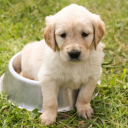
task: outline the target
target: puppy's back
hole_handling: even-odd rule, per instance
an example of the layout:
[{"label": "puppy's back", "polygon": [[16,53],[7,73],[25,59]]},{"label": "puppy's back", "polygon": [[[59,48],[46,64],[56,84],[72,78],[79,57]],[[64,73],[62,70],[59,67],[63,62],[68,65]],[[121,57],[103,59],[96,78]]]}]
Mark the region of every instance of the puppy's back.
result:
[{"label": "puppy's back", "polygon": [[21,57],[21,69],[24,75],[24,77],[35,80],[39,80],[37,78],[37,74],[42,63],[43,63],[43,59],[44,45],[44,40],[40,40],[42,41],[27,44],[27,46],[26,44],[22,50]]}]

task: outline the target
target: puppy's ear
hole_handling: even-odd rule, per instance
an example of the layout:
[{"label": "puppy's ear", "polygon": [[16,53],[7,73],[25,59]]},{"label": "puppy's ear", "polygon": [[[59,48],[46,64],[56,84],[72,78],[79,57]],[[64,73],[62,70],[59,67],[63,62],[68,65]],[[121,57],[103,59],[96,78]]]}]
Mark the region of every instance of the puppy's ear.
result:
[{"label": "puppy's ear", "polygon": [[48,25],[45,29],[44,33],[44,37],[45,41],[50,48],[55,52],[56,50],[56,46],[55,38],[55,34],[54,30],[55,32],[54,27],[53,25]]},{"label": "puppy's ear", "polygon": [[97,19],[93,26],[94,26],[94,47],[96,51],[96,49],[98,44],[101,40],[105,34],[105,27],[103,22],[100,18],[100,16],[97,16]]}]

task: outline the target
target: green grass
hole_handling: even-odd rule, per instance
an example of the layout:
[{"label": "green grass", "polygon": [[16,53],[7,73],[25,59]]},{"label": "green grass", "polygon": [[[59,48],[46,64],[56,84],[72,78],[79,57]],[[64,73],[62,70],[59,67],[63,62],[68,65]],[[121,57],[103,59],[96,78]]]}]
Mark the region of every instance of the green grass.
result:
[{"label": "green grass", "polygon": [[[104,21],[106,25],[106,35],[102,41],[106,46],[104,50],[105,54],[105,57],[103,65],[103,74],[101,78],[101,85],[96,86],[99,91],[99,95],[91,101],[93,108],[95,112],[92,119],[88,120],[82,119],[77,117],[75,110],[69,112],[63,113],[58,114],[57,122],[53,125],[47,127],[60,128],[75,128],[73,127],[86,128],[123,128],[128,127],[128,1],[126,0],[76,0],[75,2],[72,0],[46,0],[0,0],[0,75],[2,75],[6,70],[8,63],[10,59],[15,53],[19,52],[26,43],[37,40],[41,40],[43,37],[43,33],[45,26],[44,20],[45,16],[54,14],[64,7],[72,3],[75,3],[84,6],[92,12],[100,15]],[[24,109],[20,109],[7,101],[7,95],[0,91],[0,127],[5,128],[39,128],[45,126],[40,124],[39,115],[36,108],[32,113]]]}]

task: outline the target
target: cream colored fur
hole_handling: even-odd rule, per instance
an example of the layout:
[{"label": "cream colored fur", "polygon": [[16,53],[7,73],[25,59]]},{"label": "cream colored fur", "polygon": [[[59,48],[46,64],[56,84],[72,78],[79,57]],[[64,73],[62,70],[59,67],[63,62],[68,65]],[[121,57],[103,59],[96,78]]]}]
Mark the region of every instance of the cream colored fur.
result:
[{"label": "cream colored fur", "polygon": [[[22,67],[22,75],[26,77],[31,79],[38,80],[41,84],[43,99],[43,107],[44,109],[42,114],[40,117],[42,122],[46,125],[52,124],[56,120],[58,105],[57,99],[59,87],[62,87],[74,89],[80,89],[76,103],[77,112],[79,117],[87,118],[91,118],[91,114],[94,112],[90,105],[90,101],[97,82],[101,78],[102,70],[101,65],[103,60],[104,54],[102,50],[104,45],[99,41],[104,37],[105,31],[104,24],[98,15],[93,14],[83,7],[73,4],[63,9],[55,15],[46,17],[46,28],[44,32],[44,36],[45,40],[42,40],[38,42],[30,43],[25,46],[22,51],[21,63]],[[69,57],[68,53],[74,49],[81,52],[79,60],[73,60]],[[83,31],[89,35],[86,37],[82,37],[81,34]],[[66,37],[62,38],[60,35],[66,32]]]}]

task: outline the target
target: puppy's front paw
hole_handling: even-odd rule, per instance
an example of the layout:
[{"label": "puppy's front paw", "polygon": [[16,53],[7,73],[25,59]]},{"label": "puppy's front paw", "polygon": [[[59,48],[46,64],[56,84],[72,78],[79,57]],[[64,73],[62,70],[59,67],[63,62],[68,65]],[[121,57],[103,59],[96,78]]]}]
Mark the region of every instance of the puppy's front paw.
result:
[{"label": "puppy's front paw", "polygon": [[76,105],[77,109],[77,113],[78,117],[81,117],[85,119],[90,119],[92,114],[94,113],[93,109],[91,108],[90,103],[86,104],[78,104]]},{"label": "puppy's front paw", "polygon": [[46,125],[52,125],[56,120],[56,118],[57,114],[50,113],[44,112],[43,112],[41,116],[40,115],[41,123],[42,123]]}]

